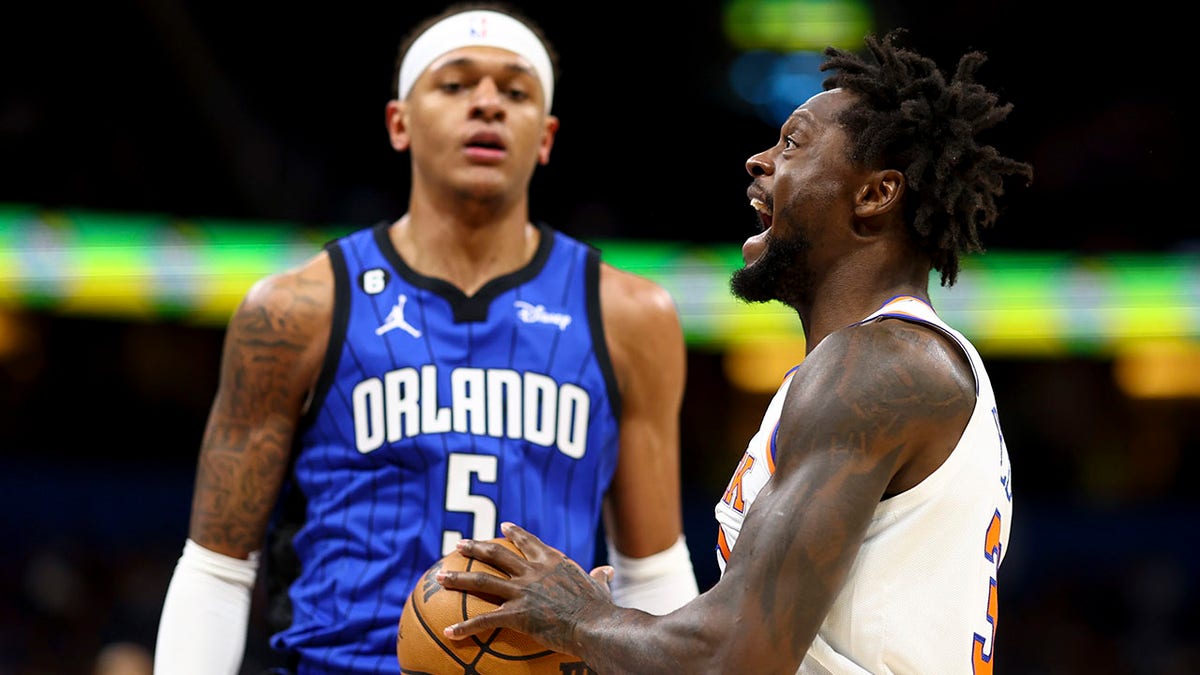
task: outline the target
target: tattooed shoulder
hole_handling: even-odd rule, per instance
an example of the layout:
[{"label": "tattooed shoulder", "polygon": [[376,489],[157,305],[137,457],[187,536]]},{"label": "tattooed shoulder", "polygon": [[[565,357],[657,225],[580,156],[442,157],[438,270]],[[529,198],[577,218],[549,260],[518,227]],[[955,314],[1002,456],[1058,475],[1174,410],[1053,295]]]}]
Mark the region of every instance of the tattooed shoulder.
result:
[{"label": "tattooed shoulder", "polygon": [[322,253],[301,266],[263,278],[249,289],[231,320],[229,329],[244,333],[248,339],[266,339],[284,344],[308,342],[315,328],[327,324],[332,312],[333,294],[333,278],[327,255]]}]

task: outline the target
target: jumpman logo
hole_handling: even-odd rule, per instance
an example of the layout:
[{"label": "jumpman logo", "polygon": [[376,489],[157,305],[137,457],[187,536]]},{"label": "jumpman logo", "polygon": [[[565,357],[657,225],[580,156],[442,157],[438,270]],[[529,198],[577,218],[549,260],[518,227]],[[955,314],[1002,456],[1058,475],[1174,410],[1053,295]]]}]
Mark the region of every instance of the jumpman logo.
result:
[{"label": "jumpman logo", "polygon": [[375,334],[381,336],[385,333],[395,328],[399,328],[405,331],[415,338],[421,338],[421,332],[405,321],[403,314],[404,308],[408,297],[404,294],[400,294],[397,303],[391,310],[385,319],[383,324],[375,330]]}]

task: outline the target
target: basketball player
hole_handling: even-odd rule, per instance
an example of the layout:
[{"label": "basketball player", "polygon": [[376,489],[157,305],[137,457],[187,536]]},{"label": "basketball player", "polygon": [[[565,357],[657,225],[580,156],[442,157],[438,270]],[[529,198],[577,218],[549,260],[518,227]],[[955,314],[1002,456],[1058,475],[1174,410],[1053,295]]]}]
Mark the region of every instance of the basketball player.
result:
[{"label": "basketball player", "polygon": [[598,251],[530,218],[528,190],[535,168],[548,162],[560,121],[551,114],[557,59],[538,28],[509,9],[489,5],[481,10],[457,6],[419,26],[399,51],[394,99],[385,108],[392,148],[411,156],[412,182],[407,214],[334,241],[305,264],[256,283],[233,316],[226,335],[221,378],[201,448],[189,534],[164,602],[157,643],[156,673],[236,673],[241,663],[260,550],[269,537],[265,567],[270,617],[277,625],[270,644],[286,658],[288,672],[397,673],[396,632],[404,601],[422,572],[463,538],[494,538],[503,519],[526,522],[575,560],[593,561],[601,520],[617,575],[615,601],[655,613],[669,612],[698,594],[682,528],[678,420],[684,387],[685,347],[676,308],[664,288],[601,263]]},{"label": "basketball player", "polygon": [[1012,107],[973,80],[985,55],[969,52],[948,77],[929,59],[901,46],[895,31],[881,40],[868,36],[866,56],[827,48],[825,90],[800,105],[783,124],[776,144],[747,160],[749,204],[757,211],[763,231],[743,244],[744,267],[731,278],[734,294],[750,302],[778,300],[797,310],[806,338],[806,355],[787,373],[717,506],[719,583],[682,608],[662,618],[609,604],[606,592],[607,568],[593,570],[591,577],[524,529],[506,524],[501,530],[530,558],[528,562],[494,544],[460,541],[460,550],[515,575],[511,581],[476,573],[441,573],[447,587],[491,593],[507,601],[500,608],[448,628],[447,636],[462,637],[503,625],[527,632],[550,647],[574,653],[602,673],[935,673],[943,675],[993,672],[997,619],[997,581],[1013,521],[1010,468],[988,372],[971,342],[940,319],[929,301],[929,275],[936,270],[944,286],[955,283],[962,254],[980,249],[980,229],[994,225],[1006,179],[1032,180],[1032,169],[976,139],[1005,118]]}]

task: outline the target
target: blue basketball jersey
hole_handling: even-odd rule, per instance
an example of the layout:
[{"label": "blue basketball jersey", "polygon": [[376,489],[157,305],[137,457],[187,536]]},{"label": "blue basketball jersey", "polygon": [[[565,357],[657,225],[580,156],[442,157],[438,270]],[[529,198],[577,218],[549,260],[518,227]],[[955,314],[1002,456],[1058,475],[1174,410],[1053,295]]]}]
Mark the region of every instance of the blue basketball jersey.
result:
[{"label": "blue basketball jersey", "polygon": [[332,242],[326,247],[334,270],[336,299],[329,348],[313,401],[297,439],[290,491],[273,526],[271,588],[279,595],[272,611],[281,628],[270,640],[275,648],[300,655],[299,672],[397,673],[396,632],[405,599],[422,573],[462,538],[485,539],[499,536],[499,522],[515,521],[585,566],[594,561],[602,498],[610,484],[617,462],[619,400],[599,314],[599,251],[540,224],[540,247],[527,267],[490,281],[470,298],[447,282],[417,274],[400,258],[389,237],[389,224],[383,223]]}]

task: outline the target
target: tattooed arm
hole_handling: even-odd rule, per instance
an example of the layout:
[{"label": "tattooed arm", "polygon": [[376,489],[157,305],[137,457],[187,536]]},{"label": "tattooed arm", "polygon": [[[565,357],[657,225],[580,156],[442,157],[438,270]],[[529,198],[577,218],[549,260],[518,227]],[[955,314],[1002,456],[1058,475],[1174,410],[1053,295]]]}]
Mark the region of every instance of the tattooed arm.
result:
[{"label": "tattooed arm", "polygon": [[333,299],[333,276],[327,255],[322,253],[298,268],[260,281],[250,290],[228,323],[218,388],[201,445],[188,539],[168,587],[159,626],[154,667],[156,675],[170,675],[199,672],[234,675],[240,670],[259,550],[289,462],[292,440],[304,406],[319,373],[329,336]]},{"label": "tattooed arm", "polygon": [[603,569],[589,575],[522,529],[506,525],[505,532],[528,557],[528,562],[496,545],[463,541],[462,552],[505,569],[513,579],[461,572],[441,573],[445,586],[494,594],[506,600],[500,609],[457,624],[447,632],[458,638],[505,625],[529,633],[551,647],[578,655],[602,673],[732,672],[795,673],[849,572],[877,504],[885,495],[917,483],[949,454],[969,417],[974,397],[969,368],[959,353],[932,330],[890,320],[839,331],[822,341],[799,367],[786,399],[778,431],[775,474],[750,509],[721,581],[689,604],[663,618],[613,606],[608,599]]},{"label": "tattooed arm", "polygon": [[294,433],[303,408],[318,375],[328,341],[333,300],[333,277],[327,254],[322,253],[299,268],[261,280],[251,288],[229,322],[223,352],[219,384],[202,440],[189,531],[190,538],[210,550],[243,559],[262,546],[266,528],[288,465]]}]

